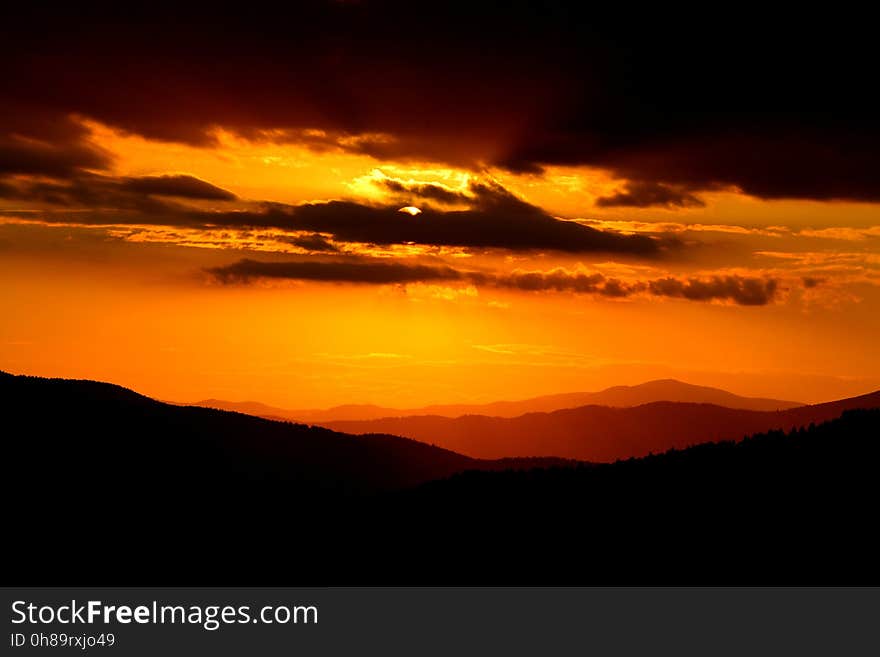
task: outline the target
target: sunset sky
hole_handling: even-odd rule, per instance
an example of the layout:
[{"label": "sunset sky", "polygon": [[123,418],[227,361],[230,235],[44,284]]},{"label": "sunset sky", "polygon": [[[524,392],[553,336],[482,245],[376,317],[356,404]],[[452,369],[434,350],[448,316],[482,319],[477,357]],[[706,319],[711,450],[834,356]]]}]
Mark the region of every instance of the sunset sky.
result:
[{"label": "sunset sky", "polygon": [[15,373],[110,380],[163,400],[247,399],[295,409],[368,402],[397,407],[518,398],[671,377],[746,394],[814,402],[880,389],[880,108],[871,88],[876,58],[868,25],[827,16],[733,16],[722,26],[660,14],[632,26],[600,15],[579,16],[551,3],[493,11],[366,1],[311,3],[283,15],[186,14],[153,6],[139,15],[75,8],[0,16],[0,369]]}]

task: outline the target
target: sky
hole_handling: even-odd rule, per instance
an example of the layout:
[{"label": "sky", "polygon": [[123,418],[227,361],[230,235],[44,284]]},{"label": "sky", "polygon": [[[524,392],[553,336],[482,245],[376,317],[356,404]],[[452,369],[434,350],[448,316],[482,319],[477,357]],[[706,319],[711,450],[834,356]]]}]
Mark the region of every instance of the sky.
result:
[{"label": "sky", "polygon": [[167,401],[255,400],[292,409],[366,402],[398,407],[521,398],[671,377],[745,394],[817,402],[880,389],[880,108],[871,88],[873,51],[868,23],[829,11],[778,15],[741,8],[724,20],[664,10],[633,16],[579,13],[571,3],[413,6],[412,2],[306,2],[282,13],[256,3],[234,14],[155,4],[141,10],[116,6],[0,9],[0,270],[0,369],[16,373],[106,380]]}]

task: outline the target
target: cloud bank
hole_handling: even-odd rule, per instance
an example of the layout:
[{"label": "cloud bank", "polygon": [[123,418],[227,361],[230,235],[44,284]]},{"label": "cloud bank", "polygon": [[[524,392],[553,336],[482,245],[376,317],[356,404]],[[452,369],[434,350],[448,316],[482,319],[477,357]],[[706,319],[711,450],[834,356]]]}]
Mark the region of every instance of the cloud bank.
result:
[{"label": "cloud bank", "polygon": [[560,268],[545,272],[516,271],[508,273],[463,270],[444,265],[429,265],[398,262],[379,262],[348,258],[350,259],[280,261],[266,262],[244,259],[226,266],[211,268],[206,271],[222,284],[251,283],[260,279],[274,279],[359,284],[396,284],[448,282],[532,292],[552,291],[595,295],[612,298],[623,298],[638,295],[677,298],[693,301],[725,301],[744,306],[762,306],[774,302],[779,288],[775,278],[731,275],[680,278],[668,277],[650,280],[625,281],[595,273],[573,272]]},{"label": "cloud bank", "polygon": [[[604,168],[633,186],[607,203],[678,205],[695,202],[688,195],[705,189],[732,188],[763,198],[880,201],[880,107],[870,81],[875,77],[874,26],[842,6],[794,13],[762,6],[759,16],[744,8],[708,25],[688,8],[641,8],[639,17],[551,0],[547,3],[510,5],[501,13],[494,7],[454,2],[416,5],[397,1],[296,3],[283,9],[250,3],[247,10],[212,9],[209,21],[203,10],[160,1],[145,9],[121,3],[90,10],[74,5],[45,8],[20,3],[0,21],[0,73],[5,84],[0,109],[0,171],[59,174],[107,167],[108,157],[77,135],[71,116],[86,117],[147,138],[211,147],[217,125],[251,139],[298,142],[317,150],[346,150],[385,159],[445,162],[478,170],[485,165],[538,174],[548,165],[586,165]],[[686,189],[677,199],[661,190]]]}]

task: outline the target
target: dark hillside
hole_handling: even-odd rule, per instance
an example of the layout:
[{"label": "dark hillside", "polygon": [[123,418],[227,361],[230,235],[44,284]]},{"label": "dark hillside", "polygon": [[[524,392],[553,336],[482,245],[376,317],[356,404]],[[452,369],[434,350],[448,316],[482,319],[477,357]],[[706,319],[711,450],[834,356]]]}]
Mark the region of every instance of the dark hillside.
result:
[{"label": "dark hillside", "polygon": [[376,432],[403,436],[434,444],[477,458],[493,458],[527,456],[554,456],[596,462],[605,462],[685,447],[703,442],[739,439],[750,434],[779,429],[788,430],[836,418],[847,409],[880,408],[880,391],[865,395],[832,402],[777,411],[759,411],[730,408],[707,403],[657,402],[629,408],[616,408],[592,405],[543,413],[530,413],[514,418],[502,418],[473,415],[451,419],[435,416],[418,416],[359,422],[335,422],[324,425],[335,430],[356,434]]},{"label": "dark hillside", "polygon": [[[104,384],[0,376],[0,406],[7,429],[3,437],[9,583],[243,584],[648,584],[879,584],[874,529],[878,492],[876,466],[880,450],[880,411],[848,411],[838,420],[792,433],[771,432],[737,443],[711,444],[608,465],[573,467],[566,461],[477,461],[437,448],[387,436],[356,437],[206,409],[167,406],[118,387]],[[557,466],[523,471],[523,466],[534,465]]]}]

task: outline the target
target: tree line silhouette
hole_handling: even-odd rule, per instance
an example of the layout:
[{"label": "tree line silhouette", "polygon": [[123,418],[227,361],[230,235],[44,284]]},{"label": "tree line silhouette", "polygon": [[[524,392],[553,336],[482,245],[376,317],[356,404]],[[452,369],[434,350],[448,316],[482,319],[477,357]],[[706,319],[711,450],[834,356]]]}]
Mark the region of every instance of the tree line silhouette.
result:
[{"label": "tree line silhouette", "polygon": [[387,436],[354,437],[231,413],[165,405],[113,385],[1,376],[0,387],[4,421],[4,488],[11,576],[29,584],[227,584],[878,584],[877,545],[873,529],[877,497],[876,469],[880,420],[879,410],[847,411],[839,419],[786,432],[772,431],[741,440],[707,444],[604,465],[547,463],[481,462],[425,445]]}]

